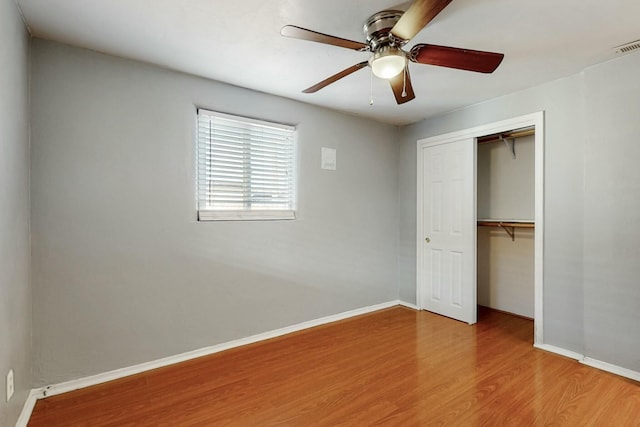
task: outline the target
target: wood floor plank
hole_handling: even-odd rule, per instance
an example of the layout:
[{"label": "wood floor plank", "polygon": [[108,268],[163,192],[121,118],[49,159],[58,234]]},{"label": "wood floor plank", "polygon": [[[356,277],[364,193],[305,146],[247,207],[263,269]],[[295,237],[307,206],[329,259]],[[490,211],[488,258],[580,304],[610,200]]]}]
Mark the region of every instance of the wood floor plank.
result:
[{"label": "wood floor plank", "polygon": [[533,323],[528,320],[489,310],[479,310],[479,324],[471,326],[426,312],[419,312],[402,307],[389,309],[250,345],[38,401],[31,418],[29,426],[269,426],[358,426],[377,425],[400,426],[483,426],[487,425],[522,426],[640,426],[640,384],[532,347]]}]

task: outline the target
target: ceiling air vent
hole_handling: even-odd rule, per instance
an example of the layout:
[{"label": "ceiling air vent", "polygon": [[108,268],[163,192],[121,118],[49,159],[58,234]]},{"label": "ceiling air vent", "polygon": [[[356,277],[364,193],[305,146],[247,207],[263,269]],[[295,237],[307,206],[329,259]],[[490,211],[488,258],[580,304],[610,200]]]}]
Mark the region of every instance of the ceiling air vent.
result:
[{"label": "ceiling air vent", "polygon": [[638,41],[631,42],[614,48],[615,53],[619,54],[623,54],[628,53],[632,51],[640,49],[640,40],[636,40]]}]

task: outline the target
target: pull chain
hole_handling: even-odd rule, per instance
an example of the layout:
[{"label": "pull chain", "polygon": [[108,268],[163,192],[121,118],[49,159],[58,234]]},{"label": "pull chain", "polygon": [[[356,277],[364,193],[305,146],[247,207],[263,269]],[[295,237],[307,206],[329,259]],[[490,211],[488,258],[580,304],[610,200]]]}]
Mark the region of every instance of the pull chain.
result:
[{"label": "pull chain", "polygon": [[405,68],[403,70],[403,90],[401,95],[403,98],[407,96],[406,88],[406,84],[407,70],[406,65]]},{"label": "pull chain", "polygon": [[370,106],[372,106],[374,105],[373,92],[373,70],[371,67],[370,80]]}]

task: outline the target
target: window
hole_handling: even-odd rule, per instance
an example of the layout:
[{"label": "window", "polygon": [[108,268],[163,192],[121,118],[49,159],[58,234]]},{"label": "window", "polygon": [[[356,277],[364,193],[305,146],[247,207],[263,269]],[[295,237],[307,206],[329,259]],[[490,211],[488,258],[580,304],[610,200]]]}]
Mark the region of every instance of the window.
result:
[{"label": "window", "polygon": [[197,165],[198,219],[202,221],[213,220],[262,220],[295,219],[295,127],[266,122],[204,110],[198,110]]}]

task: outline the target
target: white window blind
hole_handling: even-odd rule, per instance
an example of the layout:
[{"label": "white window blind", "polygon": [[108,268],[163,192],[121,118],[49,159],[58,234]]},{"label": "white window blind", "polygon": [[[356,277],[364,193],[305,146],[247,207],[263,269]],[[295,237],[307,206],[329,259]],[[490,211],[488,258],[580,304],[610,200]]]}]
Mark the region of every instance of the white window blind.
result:
[{"label": "white window blind", "polygon": [[198,113],[197,166],[198,220],[291,219],[295,218],[295,127],[229,115],[200,109]]}]

